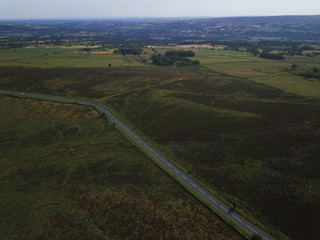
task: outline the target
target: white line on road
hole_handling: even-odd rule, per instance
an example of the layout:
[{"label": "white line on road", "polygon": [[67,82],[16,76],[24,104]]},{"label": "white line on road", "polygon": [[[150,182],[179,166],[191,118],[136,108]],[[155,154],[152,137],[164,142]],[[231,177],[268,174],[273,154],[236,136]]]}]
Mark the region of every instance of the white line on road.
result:
[{"label": "white line on road", "polygon": [[206,194],[203,190],[199,188],[200,192],[206,195]]},{"label": "white line on road", "polygon": [[268,238],[264,237],[262,237],[264,238],[262,239],[269,240]]},{"label": "white line on road", "polygon": [[221,208],[227,212],[229,211],[224,207],[221,205],[220,206]]},{"label": "white line on road", "polygon": [[251,226],[246,225],[249,229],[256,233],[257,233],[257,231],[250,227]]},{"label": "white line on road", "polygon": [[242,220],[237,217],[233,215],[233,217],[239,221],[240,222],[242,222]]},{"label": "white line on road", "polygon": [[186,181],[187,179],[183,174],[182,176]]},{"label": "white line on road", "polygon": [[208,198],[215,203],[217,202],[211,197]]},{"label": "white line on road", "polygon": [[173,167],[169,162],[168,165],[169,167]]},{"label": "white line on road", "polygon": [[180,173],[176,170],[178,169],[174,169],[175,172],[178,173]]},{"label": "white line on road", "polygon": [[190,182],[195,188],[196,186],[193,182]]}]

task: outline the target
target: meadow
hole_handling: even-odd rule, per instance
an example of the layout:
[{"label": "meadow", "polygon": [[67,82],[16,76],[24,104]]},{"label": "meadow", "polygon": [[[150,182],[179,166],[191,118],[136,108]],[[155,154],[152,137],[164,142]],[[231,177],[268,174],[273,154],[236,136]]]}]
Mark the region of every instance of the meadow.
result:
[{"label": "meadow", "polygon": [[123,57],[122,55],[109,53],[91,53],[89,54],[80,50],[86,46],[77,46],[80,48],[70,47],[71,48],[63,47],[50,47],[42,48],[38,47],[15,49],[6,49],[0,50],[0,66],[15,66],[45,68],[61,68],[70,67],[74,68],[93,67],[108,67],[108,63],[114,66],[140,66],[144,64],[140,62],[139,63],[140,57],[130,56]]},{"label": "meadow", "polygon": [[[118,55],[112,56],[120,61],[117,66],[107,67],[98,64],[94,67],[94,61],[88,64],[88,68],[57,67],[55,63],[40,68],[35,64],[14,67],[0,56],[2,60],[0,83],[0,89],[36,92],[64,96],[70,96],[93,100],[111,107],[118,115],[152,142],[168,156],[186,169],[190,174],[204,182],[208,186],[222,192],[229,200],[236,199],[240,213],[244,208],[260,219],[268,223],[294,239],[318,239],[320,234],[316,225],[320,204],[319,164],[320,124],[320,81],[316,79],[305,79],[290,70],[292,64],[296,64],[302,69],[311,69],[319,66],[319,57],[290,57],[283,61],[268,60],[252,56],[239,51],[198,49],[193,49],[196,53],[195,59],[201,62],[200,67],[166,67],[152,66],[149,61],[142,64],[139,57],[132,57],[132,65],[124,67],[126,59]],[[154,52],[145,48],[142,58],[149,59]],[[163,53],[173,47],[155,47],[157,52]],[[81,56],[77,64],[84,67]],[[103,54],[98,57],[109,57]]]},{"label": "meadow", "polygon": [[320,66],[320,57],[314,57],[300,56],[288,57],[286,60],[282,61],[269,60],[252,56],[252,54],[241,51],[219,50],[213,50],[207,51],[199,50],[195,59],[200,61],[202,65],[207,67],[215,71],[238,77],[246,78],[250,80],[295,94],[300,95],[314,97],[320,97],[320,81],[313,79],[306,79],[300,76],[295,75],[290,72],[290,68],[293,64],[297,64],[301,69],[311,69]]},{"label": "meadow", "polygon": [[0,215],[0,239],[151,239],[243,239],[219,219],[168,176],[147,157],[108,123],[92,108],[80,106],[1,96],[0,101]]}]

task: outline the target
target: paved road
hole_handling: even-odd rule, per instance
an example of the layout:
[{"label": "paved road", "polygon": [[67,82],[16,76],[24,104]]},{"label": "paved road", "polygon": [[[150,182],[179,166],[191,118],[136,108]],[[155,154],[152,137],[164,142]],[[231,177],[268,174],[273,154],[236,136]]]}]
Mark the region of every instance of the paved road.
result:
[{"label": "paved road", "polygon": [[[12,95],[37,98],[41,98],[47,100],[58,101],[62,101],[72,103],[76,102],[80,104],[90,106],[95,108],[104,113],[116,124],[124,131],[136,142],[150,154],[159,161],[158,165],[174,175],[187,186],[188,190],[196,197],[201,201],[206,200],[204,203],[218,214],[228,219],[236,224],[241,228],[250,234],[257,234],[261,236],[265,240],[274,240],[274,238],[250,222],[245,219],[240,215],[231,210],[227,205],[222,202],[206,190],[177,167],[165,157],[130,129],[122,122],[115,115],[105,108],[95,103],[81,100],[69,99],[65,98],[28,93],[21,93],[9,91],[0,90],[0,94]],[[199,198],[200,195],[203,199]]]}]

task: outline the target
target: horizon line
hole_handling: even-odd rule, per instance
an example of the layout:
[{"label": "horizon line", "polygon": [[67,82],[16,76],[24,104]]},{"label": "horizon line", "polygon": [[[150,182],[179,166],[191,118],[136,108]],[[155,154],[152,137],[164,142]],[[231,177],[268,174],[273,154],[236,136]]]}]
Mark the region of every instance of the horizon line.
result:
[{"label": "horizon line", "polygon": [[124,17],[73,17],[67,18],[69,17],[38,18],[20,18],[4,19],[0,19],[0,21],[40,21],[44,20],[48,21],[57,20],[70,20],[68,21],[77,20],[122,20],[149,19],[149,20],[154,19],[179,19],[183,20],[202,19],[208,19],[229,18],[240,18],[247,17],[245,18],[264,17],[288,17],[309,16],[320,16],[320,12],[319,14],[291,14],[269,15],[250,15],[228,16],[217,16],[219,17],[211,16],[184,16],[168,17],[170,16],[154,17],[149,16],[139,17],[135,16],[129,17],[128,16]]}]

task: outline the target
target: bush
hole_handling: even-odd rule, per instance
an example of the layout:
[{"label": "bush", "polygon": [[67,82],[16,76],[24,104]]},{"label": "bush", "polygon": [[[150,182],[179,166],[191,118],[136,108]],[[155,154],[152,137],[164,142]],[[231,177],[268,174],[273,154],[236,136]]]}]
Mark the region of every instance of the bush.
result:
[{"label": "bush", "polygon": [[250,239],[251,240],[262,240],[261,236],[257,235],[258,234],[253,234]]},{"label": "bush", "polygon": [[115,54],[121,54],[125,55],[130,54],[135,55],[139,55],[141,54],[143,50],[141,48],[137,48],[123,47],[124,48],[120,48],[114,51]]},{"label": "bush", "polygon": [[183,57],[194,57],[195,55],[196,54],[192,51],[167,51],[165,54],[165,56]]},{"label": "bush", "polygon": [[192,61],[191,65],[198,66],[196,65],[200,65],[200,61],[196,60],[194,61]]},{"label": "bush", "polygon": [[163,56],[153,55],[152,59],[152,63],[156,65],[165,66],[170,66],[174,65],[177,61],[178,60],[171,57],[167,57]]},{"label": "bush", "polygon": [[277,60],[283,60],[285,59],[282,55],[278,54],[262,53],[260,56],[260,58],[270,59]]},{"label": "bush", "polygon": [[152,58],[151,56],[152,62],[153,64],[163,66],[171,66],[176,65],[179,67],[181,67],[193,65],[195,66],[200,64],[200,62],[198,60],[194,61],[182,56],[194,56],[194,52],[190,51],[168,51],[165,53],[165,57],[160,54],[153,54]]},{"label": "bush", "polygon": [[298,66],[296,64],[292,64],[291,67],[291,68],[295,70],[295,68],[296,70]]}]

